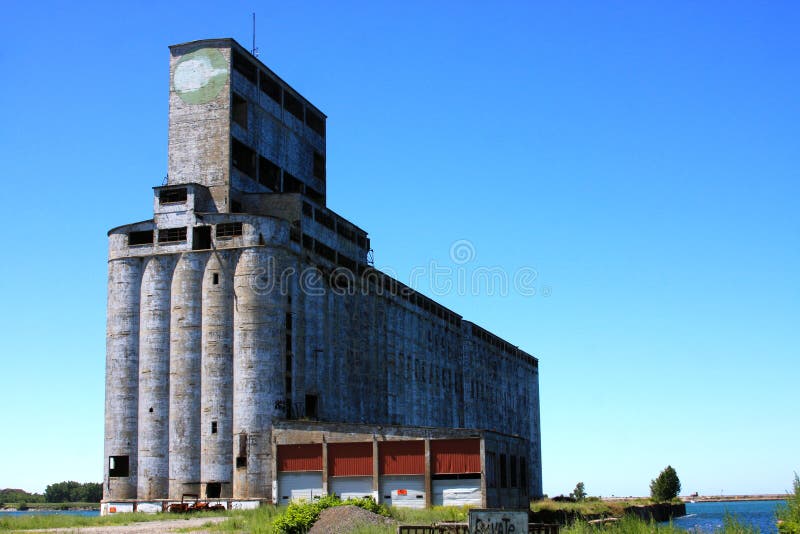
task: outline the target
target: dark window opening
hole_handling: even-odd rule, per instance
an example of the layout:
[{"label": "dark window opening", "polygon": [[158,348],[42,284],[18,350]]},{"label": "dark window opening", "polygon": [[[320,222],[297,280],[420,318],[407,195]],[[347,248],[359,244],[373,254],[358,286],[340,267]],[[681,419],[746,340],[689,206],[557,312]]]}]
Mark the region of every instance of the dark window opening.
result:
[{"label": "dark window opening", "polygon": [[308,127],[317,133],[324,138],[325,136],[325,120],[309,108],[306,108],[306,123]]},{"label": "dark window opening", "polygon": [[287,90],[284,94],[284,100],[283,105],[286,110],[297,118],[301,121],[305,120],[304,119],[304,107],[301,101],[296,97],[289,92]]},{"label": "dark window opening", "polygon": [[507,468],[506,455],[501,453],[500,458],[500,488],[508,488],[507,473]]},{"label": "dark window opening", "polygon": [[301,231],[299,227],[300,226],[296,226],[297,223],[290,228],[290,237],[291,241],[298,243],[300,243],[301,235]]},{"label": "dark window opening", "polygon": [[251,178],[256,176],[256,153],[250,148],[236,139],[232,137],[232,160],[233,166]]},{"label": "dark window opening", "polygon": [[335,225],[333,217],[328,213],[321,210],[315,210],[315,221],[332,230],[335,230]]},{"label": "dark window opening", "polygon": [[288,193],[297,192],[302,193],[304,190],[304,183],[289,173],[284,170],[283,177],[283,191]]},{"label": "dark window opening", "polygon": [[159,191],[159,204],[181,203],[187,201],[187,188],[172,188],[170,189],[163,189]]},{"label": "dark window opening", "polygon": [[214,285],[218,285],[219,283],[219,273],[213,273],[212,278],[212,284]]},{"label": "dark window opening", "polygon": [[216,238],[226,238],[239,236],[243,235],[243,227],[241,222],[235,222],[231,223],[221,223],[216,226]]},{"label": "dark window opening", "polygon": [[181,227],[179,228],[174,228],[160,229],[158,232],[158,243],[164,243],[179,242],[186,241],[187,237],[187,227]]},{"label": "dark window opening", "polygon": [[248,105],[246,100],[242,97],[235,93],[232,94],[232,120],[244,129],[247,130],[248,126]]},{"label": "dark window opening", "polygon": [[291,352],[292,348],[292,337],[291,333],[287,333],[285,337],[286,345],[286,350]]},{"label": "dark window opening", "polygon": [[149,244],[153,244],[153,230],[148,230],[144,231],[134,231],[128,233],[128,245],[133,246]]},{"label": "dark window opening", "polygon": [[517,487],[517,477],[518,471],[517,462],[517,458],[514,454],[510,458],[510,487],[515,488]]},{"label": "dark window opening", "polygon": [[282,90],[280,84],[274,80],[264,72],[260,72],[260,90],[279,104],[281,104],[281,94]]},{"label": "dark window opening", "polygon": [[280,167],[271,161],[263,157],[259,157],[259,174],[258,179],[259,183],[277,192],[281,192],[281,171]]},{"label": "dark window opening", "polygon": [[220,498],[221,494],[221,482],[209,482],[206,486],[206,498],[213,499]]},{"label": "dark window opening", "polygon": [[326,170],[325,159],[323,155],[315,151],[313,157],[313,176],[322,180],[325,180],[326,176]]},{"label": "dark window opening", "polygon": [[126,456],[109,456],[109,477],[129,477],[129,456],[125,455]]},{"label": "dark window opening", "polygon": [[313,207],[308,203],[303,201],[302,205],[302,209],[303,215],[311,217],[312,215],[313,217]]},{"label": "dark window opening", "polygon": [[305,397],[305,416],[312,419],[317,419],[317,395],[311,395],[307,394]]},{"label": "dark window opening", "polygon": [[324,195],[312,188],[307,186],[306,189],[306,194],[309,198],[315,202],[320,205],[324,205]]},{"label": "dark window opening", "polygon": [[238,435],[238,453],[236,459],[236,468],[247,468],[247,433],[243,432]]},{"label": "dark window opening", "polygon": [[306,234],[302,234],[302,243],[303,247],[309,250],[313,250],[314,248],[314,239]]},{"label": "dark window opening", "polygon": [[193,228],[193,250],[205,250],[211,248],[211,226],[201,226]]},{"label": "dark window opening", "polygon": [[257,79],[256,76],[257,70],[256,66],[243,55],[237,51],[233,49],[233,69],[237,71],[245,77],[246,79],[255,84]]},{"label": "dark window opening", "polygon": [[315,241],[315,252],[319,255],[328,260],[332,262],[336,262],[336,253],[333,249],[318,241]]},{"label": "dark window opening", "polygon": [[231,212],[234,213],[239,213],[243,212],[242,205],[240,201],[236,200],[232,200],[231,203]]},{"label": "dark window opening", "polygon": [[151,406],[149,409],[149,413],[153,413],[154,410]]},{"label": "dark window opening", "polygon": [[211,432],[212,434],[216,434],[218,429],[218,422],[216,421],[212,421],[211,424]]}]

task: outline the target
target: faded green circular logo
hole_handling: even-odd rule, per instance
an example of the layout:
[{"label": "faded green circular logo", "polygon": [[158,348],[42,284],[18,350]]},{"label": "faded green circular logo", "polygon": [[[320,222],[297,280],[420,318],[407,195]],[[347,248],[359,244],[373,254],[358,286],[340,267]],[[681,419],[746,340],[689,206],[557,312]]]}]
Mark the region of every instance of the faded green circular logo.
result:
[{"label": "faded green circular logo", "polygon": [[221,52],[215,48],[202,48],[185,55],[180,59],[175,67],[173,75],[173,88],[183,101],[189,104],[201,104],[206,103],[216,98],[228,80],[228,69],[227,62]]}]

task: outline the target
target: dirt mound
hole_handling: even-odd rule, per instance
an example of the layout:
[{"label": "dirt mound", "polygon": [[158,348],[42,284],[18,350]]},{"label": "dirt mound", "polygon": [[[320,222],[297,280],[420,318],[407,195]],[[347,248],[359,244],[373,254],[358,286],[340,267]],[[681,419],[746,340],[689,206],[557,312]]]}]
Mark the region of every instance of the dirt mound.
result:
[{"label": "dirt mound", "polygon": [[313,525],[308,534],[345,534],[359,527],[374,525],[392,525],[396,523],[393,520],[352,505],[344,505],[326,509],[321,512],[319,518]]}]

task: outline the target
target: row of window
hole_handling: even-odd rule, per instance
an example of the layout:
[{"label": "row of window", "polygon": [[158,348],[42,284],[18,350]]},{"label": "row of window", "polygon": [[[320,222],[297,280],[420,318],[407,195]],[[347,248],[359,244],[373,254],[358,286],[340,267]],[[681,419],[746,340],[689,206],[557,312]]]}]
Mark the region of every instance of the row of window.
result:
[{"label": "row of window", "polygon": [[[527,466],[525,456],[499,454],[499,487],[503,489],[508,488],[520,488],[526,491],[528,483],[527,476]],[[495,461],[496,455],[492,452],[487,452],[486,459],[486,479],[487,488],[497,488],[498,484],[497,475],[495,471]]]},{"label": "row of window", "polygon": [[[174,228],[157,229],[157,242],[163,244],[185,242],[187,238],[188,227],[178,227]],[[130,231],[127,236],[129,246],[148,245],[153,245],[156,231],[152,230]],[[229,238],[243,235],[243,228],[241,222],[232,222],[230,223],[221,223],[216,225],[216,238]],[[194,227],[194,249],[206,249],[211,248],[210,238],[211,232],[211,226]]]},{"label": "row of window", "polygon": [[238,72],[246,79],[256,86],[265,94],[281,106],[285,110],[322,137],[325,138],[325,119],[309,106],[305,106],[299,97],[295,95],[287,88],[283,88],[281,84],[264,71],[261,70],[253,63],[237,50],[233,50],[232,66],[234,70]]},{"label": "row of window", "polygon": [[326,210],[319,208],[315,208],[307,202],[303,202],[302,210],[304,215],[313,219],[317,222],[326,227],[340,236],[354,243],[359,247],[363,249],[368,248],[368,241],[365,234],[359,232],[351,225],[343,220],[336,217]]},{"label": "row of window", "polygon": [[[232,163],[234,167],[252,179],[276,192],[297,193],[302,193],[318,204],[324,204],[324,194],[306,184],[267,158],[260,155],[254,150],[235,138],[232,138]],[[324,181],[324,157],[315,152],[314,161],[314,175]]]},{"label": "row of window", "polygon": [[532,363],[534,367],[538,367],[538,361],[511,344],[478,326],[473,324],[471,329],[472,336],[494,347],[506,355],[511,356],[526,364]]}]

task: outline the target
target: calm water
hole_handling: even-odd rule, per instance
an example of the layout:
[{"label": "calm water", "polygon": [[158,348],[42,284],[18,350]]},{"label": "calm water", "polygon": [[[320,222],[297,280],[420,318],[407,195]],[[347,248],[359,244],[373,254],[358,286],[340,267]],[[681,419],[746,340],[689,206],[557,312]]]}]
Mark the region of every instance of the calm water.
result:
[{"label": "calm water", "polygon": [[26,511],[6,511],[0,512],[0,517],[11,516],[42,515],[69,515],[92,516],[99,516],[99,510],[30,510]]},{"label": "calm water", "polygon": [[734,502],[686,503],[687,516],[673,520],[674,525],[687,530],[695,530],[706,533],[710,533],[722,527],[726,513],[734,515],[740,522],[754,526],[761,532],[773,534],[777,533],[775,513],[778,506],[786,501],[744,501]]}]

